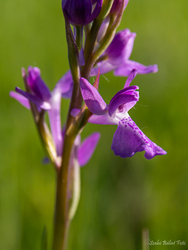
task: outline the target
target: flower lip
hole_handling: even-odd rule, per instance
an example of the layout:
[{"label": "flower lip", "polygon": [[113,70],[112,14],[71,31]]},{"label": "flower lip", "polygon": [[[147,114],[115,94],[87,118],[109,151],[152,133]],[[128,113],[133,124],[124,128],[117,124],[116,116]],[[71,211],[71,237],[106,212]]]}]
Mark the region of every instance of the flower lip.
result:
[{"label": "flower lip", "polygon": [[130,117],[126,118],[126,117],[120,121],[117,129],[114,135],[111,149],[114,151],[115,155],[117,155],[123,158],[130,157],[131,157],[137,152],[145,151],[144,155],[147,160],[151,159],[157,155],[163,155],[167,153],[167,152],[150,140],[138,127]]}]

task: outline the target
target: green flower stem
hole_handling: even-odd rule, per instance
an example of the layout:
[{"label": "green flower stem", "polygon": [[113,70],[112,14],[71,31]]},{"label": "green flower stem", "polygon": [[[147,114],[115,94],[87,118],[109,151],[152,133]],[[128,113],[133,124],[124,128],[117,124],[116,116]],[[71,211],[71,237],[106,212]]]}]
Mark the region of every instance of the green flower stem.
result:
[{"label": "green flower stem", "polygon": [[76,26],[76,42],[79,52],[81,50],[83,37],[83,27],[81,26]]},{"label": "green flower stem", "polygon": [[96,20],[98,19],[94,20],[93,24],[91,28],[87,37],[86,38],[84,54],[85,61],[85,65],[87,65],[89,61],[89,59],[94,49],[97,39],[98,33],[102,23],[102,20]]},{"label": "green flower stem", "polygon": [[65,250],[66,248],[67,243],[68,231],[70,223],[69,214],[69,201],[68,197],[69,175],[69,162],[71,154],[71,152],[75,137],[74,135],[68,136],[66,134],[64,142],[63,155],[62,165],[60,168],[57,172],[57,176],[56,197],[56,202],[54,220],[54,230],[53,241],[52,250]]},{"label": "green flower stem", "polygon": [[93,53],[94,48],[97,41],[98,32],[99,32],[101,26],[103,21],[109,13],[113,3],[113,0],[104,0],[103,3],[102,8],[99,15],[98,16],[93,22],[93,24],[91,28],[86,37],[85,48],[84,54],[85,62],[86,66],[89,63],[91,54]]},{"label": "green flower stem", "polygon": [[[75,40],[73,35],[72,32],[68,18],[67,19],[65,12],[64,14],[65,20],[66,34],[68,49],[68,56],[70,68],[74,84],[72,96],[69,108],[68,117],[67,121],[66,130],[68,129],[68,128],[72,123],[74,119],[75,118],[70,115],[72,109],[74,108],[81,109],[82,103],[83,101],[79,85],[80,74],[79,61],[79,54],[78,47]],[[82,27],[77,27],[77,42],[80,43],[82,30],[81,32]]]},{"label": "green flower stem", "polygon": [[[54,230],[53,239],[52,250],[65,250],[67,243],[68,231],[70,223],[69,210],[70,210],[69,205],[69,199],[68,194],[71,181],[70,178],[71,177],[70,173],[70,160],[72,149],[77,132],[74,126],[70,134],[67,133],[75,118],[71,116],[71,110],[74,108],[81,108],[82,102],[83,101],[80,90],[79,85],[80,70],[79,69],[79,54],[76,42],[75,42],[69,22],[65,15],[66,36],[68,47],[68,53],[69,63],[73,79],[74,84],[72,96],[70,103],[67,119],[66,126],[63,149],[62,158],[62,163],[61,167],[57,171],[56,201],[54,219]],[[80,36],[80,32],[77,32],[78,37],[77,42],[79,42],[81,37]],[[78,27],[76,31],[79,31]]]}]

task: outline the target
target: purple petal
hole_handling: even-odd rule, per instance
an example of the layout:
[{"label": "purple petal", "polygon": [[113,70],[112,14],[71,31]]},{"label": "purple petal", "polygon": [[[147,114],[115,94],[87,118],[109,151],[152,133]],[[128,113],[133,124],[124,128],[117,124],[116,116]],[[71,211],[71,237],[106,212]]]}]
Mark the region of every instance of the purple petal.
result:
[{"label": "purple petal", "polygon": [[85,102],[87,106],[90,110],[93,113],[98,115],[102,115],[106,113],[107,111],[107,105],[99,93],[97,89],[93,86],[84,78],[80,78],[80,86],[82,95]]},{"label": "purple petal", "polygon": [[52,107],[51,106],[49,102],[45,102],[38,97],[32,94],[26,92],[17,87],[16,88],[15,90],[26,98],[30,100],[30,101],[34,103],[39,107],[43,109],[48,110]]},{"label": "purple petal", "polygon": [[107,73],[116,69],[117,67],[117,66],[112,64],[107,60],[106,59],[105,61],[98,63],[96,67],[94,69],[93,67],[90,73],[90,76],[96,76],[98,72],[99,67],[100,69],[100,73],[101,75]]},{"label": "purple petal", "polygon": [[[126,63],[130,56],[132,52],[133,47],[135,38],[136,37],[136,33],[131,33],[129,29],[125,29],[117,33],[109,46],[103,54],[108,56],[109,57],[105,61],[98,63],[96,68],[91,69],[91,76],[95,76],[97,73],[99,67],[100,69],[100,73],[103,74],[117,69]],[[124,76],[128,76],[134,67],[126,71]]]},{"label": "purple petal", "polygon": [[80,66],[81,66],[85,65],[84,52],[83,48],[82,46],[79,54],[79,62]]},{"label": "purple petal", "polygon": [[78,159],[80,166],[83,166],[87,164],[93,154],[96,147],[98,143],[100,136],[100,134],[96,132],[92,134],[83,141],[81,146],[79,147],[78,152]]},{"label": "purple petal", "polygon": [[126,62],[129,58],[132,52],[133,47],[135,38],[136,37],[136,33],[131,33],[129,29],[126,29],[121,31],[116,34],[113,40],[105,52],[106,55],[108,55],[109,59],[110,62],[119,66],[122,64],[120,63]]},{"label": "purple petal", "polygon": [[110,125],[118,125],[117,120],[109,116],[108,112],[107,114],[103,115],[93,115],[89,118],[88,122],[91,123],[95,124]]},{"label": "purple petal", "polygon": [[101,42],[100,41],[104,36],[108,27],[110,20],[109,16],[107,16],[104,20],[100,28],[97,39],[97,42]]},{"label": "purple petal", "polygon": [[136,76],[138,72],[136,69],[133,69],[128,77],[124,86],[124,88],[125,88],[129,87],[131,83]]},{"label": "purple petal", "polygon": [[32,68],[31,65],[28,69],[28,76],[27,80],[31,90],[37,97],[44,101],[50,100],[51,94],[48,88],[42,79],[41,80],[40,73],[40,69],[36,67]]},{"label": "purple petal", "polygon": [[121,66],[116,69],[114,73],[117,76],[128,76],[134,68],[135,69],[138,71],[138,74],[142,74],[155,73],[158,71],[158,68],[156,64],[154,65],[152,65],[146,66],[134,61],[129,60]]},{"label": "purple petal", "polygon": [[13,91],[12,91],[9,93],[11,97],[15,99],[19,102],[25,107],[28,109],[30,109],[30,105],[28,99],[22,95]]},{"label": "purple petal", "polygon": [[87,22],[88,23],[89,23],[95,19],[99,14],[101,10],[102,6],[102,4],[103,0],[97,0],[93,2],[97,3],[96,4],[95,8],[91,15],[88,15]]},{"label": "purple petal", "polygon": [[158,146],[149,139],[144,134],[137,126],[131,118],[130,117],[121,120],[116,131],[114,135],[112,144],[111,149],[114,151],[115,155],[118,155],[123,158],[132,156],[137,152],[145,151],[145,155],[144,155],[146,159],[152,159],[154,156],[159,155],[163,155],[167,153],[162,148]]},{"label": "purple petal", "polygon": [[61,121],[60,113],[61,99],[61,93],[57,90],[59,89],[54,89],[53,93],[52,91],[52,96],[50,101],[51,107],[52,108],[48,111],[50,124],[51,129],[53,138],[56,148],[57,156],[61,156],[62,152],[62,138]]},{"label": "purple petal", "polygon": [[73,86],[73,81],[72,76],[70,70],[66,72],[63,76],[58,82],[59,83],[57,83],[55,88],[58,88],[61,93],[63,98],[71,98],[72,94]]},{"label": "purple petal", "polygon": [[109,104],[109,108],[108,111],[110,116],[112,116],[112,115],[120,105],[124,105],[125,108],[126,106],[126,104],[129,103],[131,104],[127,106],[126,110],[123,111],[128,112],[128,110],[134,106],[139,99],[139,94],[136,90],[140,88],[137,86],[131,86],[119,91],[111,100]]},{"label": "purple petal", "polygon": [[76,108],[74,108],[73,110],[72,108],[70,115],[71,113],[71,116],[75,117],[79,114],[81,110]]},{"label": "purple petal", "polygon": [[129,0],[114,0],[110,13],[115,12],[113,13],[117,13],[119,9],[119,5],[120,5],[122,1],[124,1],[124,9],[125,9],[129,1]]}]

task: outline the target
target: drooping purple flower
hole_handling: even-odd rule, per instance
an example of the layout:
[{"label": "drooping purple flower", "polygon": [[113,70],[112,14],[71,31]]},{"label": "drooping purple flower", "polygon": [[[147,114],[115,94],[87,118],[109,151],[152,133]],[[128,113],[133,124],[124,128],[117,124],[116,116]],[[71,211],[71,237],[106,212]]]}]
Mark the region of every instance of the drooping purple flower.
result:
[{"label": "drooping purple flower", "polygon": [[64,12],[67,16],[69,20],[70,23],[74,25],[86,25],[93,21],[98,15],[100,12],[102,6],[102,2],[103,0],[62,0],[62,8]]},{"label": "drooping purple flower", "polygon": [[[53,91],[51,93],[50,91],[42,79],[40,75],[40,69],[36,67],[32,68],[31,65],[28,69],[27,83],[30,90],[30,93],[24,91],[17,87],[16,88],[16,92],[11,91],[10,96],[18,100],[21,104],[27,108],[31,108],[30,107],[29,101],[33,102],[37,107],[40,111],[42,109],[47,110],[49,117],[52,134],[55,145],[56,146],[57,156],[60,156],[62,152],[62,135],[61,128],[60,111],[61,97],[68,98],[72,95],[72,85],[70,79],[72,79],[70,72],[67,72],[59,81],[56,85]],[[27,72],[23,69],[22,74],[24,78]]]},{"label": "drooping purple flower", "polygon": [[98,71],[98,68],[100,68],[100,74],[104,74],[110,71],[114,71],[114,74],[118,76],[128,76],[133,69],[137,69],[137,72],[140,74],[154,73],[158,71],[158,68],[156,64],[152,65],[146,66],[134,61],[130,60],[129,58],[132,52],[133,47],[135,38],[136,37],[136,33],[131,33],[129,29],[125,29],[117,33],[109,46],[102,55],[107,57],[107,59],[103,61],[98,63],[97,67],[93,68],[91,72],[92,76],[96,75]]},{"label": "drooping purple flower", "polygon": [[80,83],[81,91],[83,94],[83,98],[87,106],[92,112],[93,114],[89,120],[90,123],[93,123],[107,125],[117,125],[118,127],[114,135],[111,149],[114,151],[115,155],[118,155],[123,158],[133,156],[136,152],[145,151],[145,159],[151,159],[157,155],[163,155],[167,153],[161,148],[154,143],[148,138],[143,133],[129,116],[128,112],[136,103],[139,99],[138,86],[129,86],[131,82],[134,78],[136,74],[136,70],[133,70],[126,81],[124,89],[119,91],[110,101],[109,105],[105,104],[105,102],[99,93],[86,79],[82,78],[80,79]]}]

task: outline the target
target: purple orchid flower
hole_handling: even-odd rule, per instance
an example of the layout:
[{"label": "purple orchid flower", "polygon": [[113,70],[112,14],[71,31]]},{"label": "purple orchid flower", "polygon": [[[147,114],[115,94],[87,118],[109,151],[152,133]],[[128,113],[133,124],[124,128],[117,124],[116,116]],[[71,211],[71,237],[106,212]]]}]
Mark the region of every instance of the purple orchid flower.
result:
[{"label": "purple orchid flower", "polygon": [[[14,98],[20,102],[24,106],[29,109],[30,107],[29,101],[33,102],[37,107],[40,111],[42,109],[47,110],[49,117],[52,134],[53,138],[56,148],[57,156],[60,156],[62,152],[62,135],[61,128],[60,111],[61,97],[70,98],[72,91],[72,85],[70,80],[71,74],[68,72],[62,77],[56,85],[53,91],[51,93],[50,91],[42,79],[40,75],[40,69],[36,67],[32,68],[31,65],[28,69],[27,83],[30,89],[30,93],[24,91],[17,87],[16,88],[16,92],[11,91],[10,96]],[[25,77],[26,73],[24,69],[22,71],[22,76]]]},{"label": "purple orchid flower", "polygon": [[114,74],[118,76],[128,76],[133,69],[137,69],[138,73],[141,74],[154,73],[158,71],[158,68],[156,64],[152,65],[146,66],[134,61],[130,60],[129,58],[132,52],[133,47],[135,38],[136,37],[136,33],[131,33],[129,29],[125,29],[117,33],[109,46],[102,55],[107,57],[107,59],[106,60],[98,63],[97,67],[93,68],[91,72],[91,76],[95,76],[98,72],[98,68],[100,68],[100,73],[103,74],[108,73],[106,72],[114,71]]},{"label": "purple orchid flower", "polygon": [[98,15],[100,12],[102,6],[102,2],[103,0],[62,0],[62,8],[64,12],[67,16],[69,20],[70,23],[74,25],[86,25],[93,21]]},{"label": "purple orchid flower", "polygon": [[129,116],[128,112],[136,103],[139,99],[138,86],[129,86],[131,82],[137,74],[136,70],[133,70],[129,76],[125,84],[124,89],[119,91],[110,101],[109,105],[107,105],[101,96],[96,88],[89,83],[86,79],[82,78],[80,80],[80,86],[83,98],[87,106],[94,115],[90,116],[89,122],[92,123],[107,125],[117,125],[118,127],[114,135],[111,148],[114,151],[115,155],[118,155],[123,158],[133,156],[136,152],[145,151],[145,159],[151,159],[157,155],[163,155],[167,153],[161,148],[154,143],[148,138],[143,133]]},{"label": "purple orchid flower", "polygon": [[[107,59],[97,64],[97,67],[93,68],[90,73],[90,76],[96,76],[98,72],[99,68],[100,70],[100,74],[104,74],[111,71],[114,71],[114,75],[119,76],[125,76],[125,77],[129,76],[129,75],[133,69],[136,69],[138,74],[141,74],[156,73],[158,70],[157,64],[146,66],[134,61],[130,60],[129,58],[132,52],[135,38],[136,37],[136,33],[131,33],[129,29],[125,29],[125,30],[118,32],[109,46],[105,51],[102,56],[107,56]],[[103,35],[103,31],[107,28],[109,20],[105,19],[104,23],[101,27],[98,38],[99,40],[101,39]],[[69,81],[69,85],[73,84],[72,76],[71,75],[70,70],[65,73],[69,76],[68,81]]]}]

